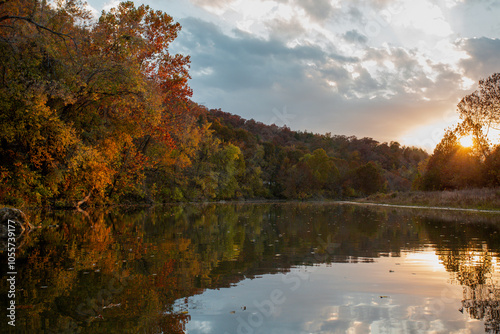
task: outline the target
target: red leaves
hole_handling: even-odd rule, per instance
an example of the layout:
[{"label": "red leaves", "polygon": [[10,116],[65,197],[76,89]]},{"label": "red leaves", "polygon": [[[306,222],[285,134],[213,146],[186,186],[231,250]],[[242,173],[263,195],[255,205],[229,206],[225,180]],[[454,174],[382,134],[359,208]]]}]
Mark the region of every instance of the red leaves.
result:
[{"label": "red leaves", "polygon": [[165,126],[161,125],[154,128],[154,132],[155,136],[154,137],[159,141],[170,148],[174,148],[176,147],[174,139],[172,137]]},{"label": "red leaves", "polygon": [[174,270],[175,262],[177,262],[173,259],[171,259],[166,262],[165,262],[163,266],[157,275],[156,274],[155,285],[156,287],[165,288],[171,288],[176,285],[176,281],[175,277],[170,276],[170,275]]}]

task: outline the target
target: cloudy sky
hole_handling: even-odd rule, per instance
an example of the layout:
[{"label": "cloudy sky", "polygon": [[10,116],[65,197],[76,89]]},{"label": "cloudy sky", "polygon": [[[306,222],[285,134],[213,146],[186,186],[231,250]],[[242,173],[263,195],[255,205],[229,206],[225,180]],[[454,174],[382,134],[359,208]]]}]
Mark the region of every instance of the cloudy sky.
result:
[{"label": "cloudy sky", "polygon": [[[456,106],[460,99],[474,90],[478,80],[500,71],[500,2],[494,0],[142,0],[134,2],[138,5],[144,3],[169,14],[182,25],[182,32],[172,47],[173,51],[191,56],[190,85],[194,91],[193,100],[210,108],[216,108],[269,124],[288,125],[291,129],[373,138],[379,141],[397,140],[407,145],[417,145],[431,150],[441,138],[444,128],[457,122]],[[115,5],[117,1],[89,0],[89,5],[98,13]]]},{"label": "cloudy sky", "polygon": [[[292,334],[315,333],[327,334],[336,333],[396,333],[421,332],[425,329],[429,333],[484,333],[484,322],[472,321],[458,311],[464,290],[459,284],[449,285],[450,276],[432,250],[416,253],[401,253],[401,257],[379,257],[372,263],[337,263],[293,268],[287,274],[263,275],[254,280],[246,279],[229,288],[207,289],[202,294],[180,299],[176,303],[175,311],[188,311],[191,318],[186,327],[189,334],[222,333],[283,333]],[[390,269],[396,269],[392,274],[388,274]],[[370,279],[366,274],[370,269]]]}]

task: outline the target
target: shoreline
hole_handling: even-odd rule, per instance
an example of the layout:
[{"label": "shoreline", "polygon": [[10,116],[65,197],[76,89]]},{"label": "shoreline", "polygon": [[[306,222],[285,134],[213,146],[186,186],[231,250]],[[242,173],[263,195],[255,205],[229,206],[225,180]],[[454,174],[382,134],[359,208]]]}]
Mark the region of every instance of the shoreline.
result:
[{"label": "shoreline", "polygon": [[338,201],[335,203],[342,204],[355,205],[366,206],[391,207],[395,208],[418,209],[440,210],[449,211],[460,211],[478,213],[491,213],[500,214],[500,210],[486,209],[461,208],[451,207],[426,206],[409,205],[380,203],[366,202],[344,201]]},{"label": "shoreline", "polygon": [[477,212],[492,212],[496,213],[500,212],[500,188],[470,188],[472,189],[433,191],[419,191],[395,192],[384,194],[378,193],[359,199],[355,199],[351,202],[360,203],[370,203],[397,206],[404,207],[404,206],[411,207],[439,209],[447,210]]},{"label": "shoreline", "polygon": [[[435,210],[487,213],[500,213],[500,188],[485,188],[481,189],[471,189],[447,191],[417,191],[382,193],[378,193],[362,198],[334,199],[319,198],[304,200],[293,199],[289,200],[281,199],[265,199],[261,198],[209,201],[197,201],[157,203],[136,203],[118,204],[102,207],[85,207],[82,211],[91,210],[122,208],[128,209],[135,208],[151,208],[156,206],[173,205],[200,205],[223,204],[263,204],[304,203],[321,203],[326,204],[330,203],[386,207]],[[28,207],[18,208],[28,211],[72,211],[77,209],[73,207]],[[0,205],[7,208],[16,208],[9,205]]]}]

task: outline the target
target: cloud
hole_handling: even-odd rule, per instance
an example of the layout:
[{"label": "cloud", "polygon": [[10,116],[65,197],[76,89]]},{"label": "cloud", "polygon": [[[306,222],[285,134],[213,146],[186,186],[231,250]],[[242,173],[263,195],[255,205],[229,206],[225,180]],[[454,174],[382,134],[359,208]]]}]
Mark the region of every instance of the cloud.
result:
[{"label": "cloud", "polygon": [[331,0],[276,0],[276,2],[284,4],[304,10],[305,14],[312,20],[318,22],[322,22],[334,15],[336,7],[333,6]]},{"label": "cloud", "polygon": [[295,76],[298,80],[302,74],[300,63],[306,61],[315,62],[326,57],[321,49],[308,45],[289,48],[281,40],[265,40],[241,31],[234,31],[234,36],[225,35],[215,24],[192,18],[182,20],[183,30],[188,33],[183,35],[182,46],[186,49],[191,51],[193,77],[205,68],[212,68],[209,72],[196,78],[198,83],[203,83],[209,86],[224,89],[229,94],[237,90],[253,88],[270,89],[274,82],[285,78]]},{"label": "cloud", "polygon": [[103,9],[103,10],[108,11],[112,8],[116,8],[120,3],[120,1],[118,0],[109,0],[104,4]]},{"label": "cloud", "polygon": [[479,38],[465,39],[460,43],[463,50],[466,51],[470,58],[462,60],[461,63],[467,76],[477,82],[480,79],[485,78],[496,72],[500,72],[500,57],[498,56],[500,53],[500,39],[492,39],[483,37]]},{"label": "cloud", "polygon": [[[272,35],[267,40],[239,30],[233,30],[232,35],[225,34],[216,24],[193,18],[187,18],[181,21],[183,28],[178,44],[191,55],[192,65],[191,70],[195,101],[202,102],[209,106],[267,123],[277,118],[271,111],[286,108],[291,117],[288,125],[297,130],[309,129],[318,132],[330,132],[349,135],[368,136],[388,141],[403,135],[416,122],[423,122],[440,117],[439,111],[447,103],[454,106],[462,91],[455,86],[461,77],[454,69],[443,63],[428,62],[423,64],[418,60],[418,50],[410,50],[400,47],[365,47],[360,57],[349,56],[341,52],[334,46],[327,50],[317,44],[304,42],[291,46],[285,40]],[[353,30],[344,34],[343,38],[359,38],[357,31]],[[433,74],[433,79],[429,78],[425,68]],[[431,99],[436,101],[422,103]]]},{"label": "cloud", "polygon": [[277,19],[266,23],[266,25],[270,31],[270,38],[279,39],[287,41],[292,41],[303,36],[307,33],[306,29],[302,24],[296,17],[292,17],[291,19],[287,20],[281,19]]},{"label": "cloud", "polygon": [[198,6],[203,7],[211,7],[220,8],[227,7],[236,0],[190,0],[192,3]]},{"label": "cloud", "polygon": [[[175,50],[191,56],[191,85],[194,90],[193,99],[208,106],[267,123],[276,121],[282,125],[286,123],[293,129],[372,137],[381,141],[396,140],[419,126],[427,126],[433,122],[443,122],[444,117],[454,111],[459,100],[471,91],[470,80],[476,81],[500,69],[500,40],[492,38],[474,38],[460,35],[459,23],[463,21],[466,28],[474,24],[478,33],[496,21],[467,18],[468,13],[483,13],[494,7],[479,10],[481,4],[449,0],[440,2],[425,0],[418,3],[408,0],[351,1],[273,0],[246,2],[242,0],[191,0],[204,15],[187,14],[179,20],[183,28],[175,44]],[[272,110],[285,110],[291,117],[284,120],[278,119]]]},{"label": "cloud", "polygon": [[348,17],[351,22],[362,22],[364,16],[362,12],[357,7],[350,5],[347,11]]},{"label": "cloud", "polygon": [[366,44],[366,43],[368,40],[368,38],[364,35],[360,33],[355,29],[351,30],[350,30],[343,34],[344,41],[345,40],[349,42],[354,43]]},{"label": "cloud", "polygon": [[327,0],[294,0],[293,2],[304,9],[309,16],[316,21],[323,21],[329,18],[333,14],[334,10],[333,5],[332,7],[331,1]]},{"label": "cloud", "polygon": [[415,0],[405,0],[402,8],[392,19],[392,24],[421,32],[427,35],[445,37],[451,35],[453,32],[448,21],[445,17],[443,11],[444,9],[431,1],[427,0],[413,1]]}]

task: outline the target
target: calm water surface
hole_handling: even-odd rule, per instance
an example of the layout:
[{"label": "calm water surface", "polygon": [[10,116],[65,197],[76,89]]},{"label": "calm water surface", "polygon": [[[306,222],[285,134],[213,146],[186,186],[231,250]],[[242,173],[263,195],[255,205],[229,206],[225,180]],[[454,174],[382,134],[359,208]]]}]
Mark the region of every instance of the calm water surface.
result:
[{"label": "calm water surface", "polygon": [[[278,204],[219,204],[164,206],[150,209],[117,209],[107,212],[92,212],[88,217],[77,212],[34,213],[34,222],[43,227],[25,237],[16,254],[16,326],[14,331],[4,319],[0,327],[6,333],[198,333],[228,334],[375,333],[500,333],[500,215],[481,215],[469,213],[364,207],[324,203],[282,203]],[[2,309],[7,306],[6,252],[1,257]]]}]

